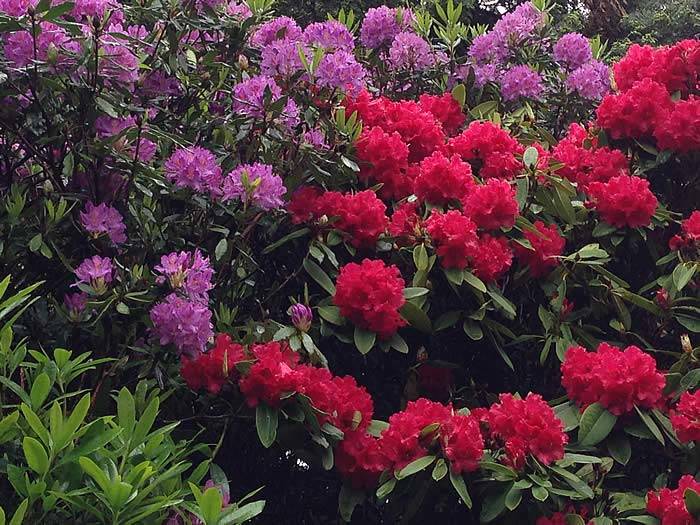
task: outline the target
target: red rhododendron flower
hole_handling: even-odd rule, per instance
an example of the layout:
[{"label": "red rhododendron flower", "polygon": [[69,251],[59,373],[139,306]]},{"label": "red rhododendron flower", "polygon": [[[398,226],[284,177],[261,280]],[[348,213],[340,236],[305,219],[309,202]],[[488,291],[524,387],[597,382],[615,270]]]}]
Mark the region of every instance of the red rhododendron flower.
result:
[{"label": "red rhododendron flower", "polygon": [[476,232],[476,225],[467,217],[458,211],[454,210],[443,213],[434,210],[426,222],[426,229],[432,240],[443,267],[448,268],[465,269],[468,265],[471,257],[478,248],[478,240]]},{"label": "red rhododendron flower", "polygon": [[404,246],[413,245],[420,234],[420,230],[422,226],[421,216],[417,214],[418,202],[413,202],[405,202],[399,205],[391,216],[388,231],[391,236],[395,238],[397,244]]},{"label": "red rhododendron flower", "polygon": [[401,101],[395,102],[387,101],[385,105],[384,120],[380,125],[388,133],[398,132],[409,148],[409,163],[419,162],[444,145],[445,137],[440,124],[431,113],[424,111],[418,103],[411,101]]},{"label": "red rhododendron flower", "polygon": [[362,167],[359,178],[366,183],[371,184],[382,183],[383,185],[379,190],[379,195],[385,198],[395,198],[400,199],[413,193],[413,182],[407,173],[408,165],[408,147],[403,141],[398,133],[388,134],[379,127],[365,128],[356,145],[358,159],[365,163]]},{"label": "red rhododendron flower", "polygon": [[462,161],[457,154],[448,159],[442,152],[435,152],[421,162],[419,174],[415,181],[414,190],[416,195],[421,201],[439,205],[446,205],[454,201],[458,201],[466,197],[475,186],[470,164]]},{"label": "red rhododendron flower", "polygon": [[606,223],[618,227],[642,227],[650,224],[658,203],[656,198],[649,188],[649,181],[638,177],[623,175],[611,178],[607,183],[594,182],[588,188],[588,193],[591,198],[593,208],[598,212]]},{"label": "red rhododendron flower", "polygon": [[490,121],[473,121],[461,134],[451,139],[447,145],[447,151],[453,154],[459,154],[464,161],[472,161],[473,167],[479,169],[478,174],[481,178],[497,178],[512,179],[523,170],[522,161],[516,157],[523,154],[524,149],[520,143],[512,137],[509,133]]},{"label": "red rhododendron flower", "polygon": [[661,525],[696,525],[697,521],[691,515],[687,510],[684,498],[685,491],[690,489],[700,493],[700,482],[695,481],[691,475],[683,475],[679,481],[678,488],[674,489],[664,488],[657,492],[651,491],[647,494],[647,512],[661,519]]},{"label": "red rhododendron flower", "polygon": [[679,440],[684,443],[695,441],[700,441],[700,389],[693,393],[685,392],[681,395],[680,400],[670,414],[670,419]]},{"label": "red rhododendron flower", "polygon": [[700,98],[692,96],[687,100],[682,100],[675,103],[671,111],[667,113],[657,123],[654,133],[657,142],[657,146],[661,149],[674,151],[680,153],[687,153],[700,150],[700,104]]},{"label": "red rhododendron flower", "polygon": [[642,46],[635,44],[628,49],[626,55],[612,67],[618,89],[625,91],[629,89],[637,82],[645,78],[653,80],[665,86],[670,93],[677,91],[685,93],[697,86],[699,69],[697,62],[700,48],[700,42],[696,40],[685,40],[674,45],[656,48],[646,45]]},{"label": "red rhododendron flower", "polygon": [[432,114],[438,122],[440,122],[445,133],[450,136],[458,131],[465,121],[465,116],[460,105],[450,93],[445,93],[441,96],[437,96],[425,94],[421,95],[419,99],[419,103],[422,109]]},{"label": "red rhododendron flower", "polygon": [[471,472],[477,469],[479,461],[483,455],[484,447],[483,439],[480,430],[478,420],[469,415],[454,414],[442,424],[440,430],[440,441],[444,455],[449,460],[451,469],[456,473]]},{"label": "red rhododendron flower", "polygon": [[562,423],[551,408],[540,395],[531,393],[524,399],[519,399],[510,394],[500,394],[499,402],[490,407],[486,417],[490,436],[505,444],[507,462],[515,468],[523,468],[527,453],[546,465],[564,457],[564,446],[568,441],[568,437],[564,432]]},{"label": "red rhododendron flower", "polygon": [[651,136],[657,126],[666,116],[671,109],[673,104],[667,90],[662,85],[645,78],[623,93],[606,95],[597,109],[597,122],[599,126],[607,131],[612,138],[616,139],[631,138],[640,139]]},{"label": "red rhododendron flower", "polygon": [[534,248],[531,250],[515,242],[514,247],[516,255],[522,264],[529,266],[530,274],[536,278],[548,275],[550,271],[559,264],[558,256],[562,255],[566,241],[560,234],[556,226],[552,225],[547,226],[541,221],[535,221],[534,226],[540,234],[529,231],[524,232],[525,237]]},{"label": "red rhododendron flower", "polygon": [[400,316],[398,311],[405,303],[403,292],[405,283],[401,276],[399,269],[395,266],[386,266],[383,261],[365,259],[360,264],[350,263],[341,268],[336,284],[336,292],[333,298],[334,303],[339,307],[342,315],[361,328],[377,333],[383,339],[391,337],[400,327],[405,325],[406,321]]},{"label": "red rhododendron flower", "polygon": [[388,461],[381,448],[380,440],[362,431],[345,432],[343,440],[339,442],[335,450],[334,461],[335,465],[342,477],[346,479],[357,489],[367,489],[376,487],[380,475],[389,465]]},{"label": "red rhododendron flower", "polygon": [[681,235],[676,235],[670,240],[669,245],[671,250],[678,250],[684,247],[692,245],[696,243],[700,243],[700,211],[695,209],[689,217],[681,222]]},{"label": "red rhododendron flower", "polygon": [[519,213],[518,203],[515,197],[515,191],[507,181],[498,179],[490,179],[483,185],[476,186],[463,201],[464,213],[480,228],[487,230],[495,230],[502,227],[509,228],[513,226]]},{"label": "red rhododendron flower", "polygon": [[354,97],[348,94],[344,99],[343,104],[345,108],[346,118],[349,118],[356,110],[365,127],[370,127],[377,126],[384,120],[385,104],[388,100],[382,97],[375,98],[366,90],[362,90]]},{"label": "red rhododendron flower", "polygon": [[385,232],[388,222],[386,215],[386,206],[371,189],[354,194],[342,194],[335,192],[327,192],[322,205],[326,215],[337,217],[337,221],[333,223],[333,227],[347,234],[352,245],[356,247],[373,247],[381,234]]},{"label": "red rhododendron flower", "polygon": [[324,192],[322,189],[311,186],[304,186],[295,191],[292,195],[289,203],[287,209],[291,215],[293,224],[298,224],[316,221],[323,214],[320,207],[321,201],[321,197]]},{"label": "red rhododendron flower", "polygon": [[291,350],[285,343],[271,342],[265,344],[253,345],[251,352],[256,361],[245,376],[240,379],[239,384],[240,390],[244,395],[249,406],[256,407],[261,401],[273,407],[279,406],[281,395],[296,391],[296,375],[292,372],[298,361],[299,355]]},{"label": "red rhododendron flower", "polygon": [[641,408],[655,408],[662,400],[665,381],[664,375],[657,371],[656,362],[653,357],[634,346],[629,346],[623,350],[603,342],[595,352],[588,352],[582,347],[572,347],[567,351],[565,359],[561,366],[562,376],[562,385],[565,389],[569,398],[583,408],[597,402],[617,416],[630,412],[637,406]]},{"label": "red rhododendron flower", "polygon": [[245,359],[245,354],[243,346],[232,342],[231,338],[226,334],[220,334],[216,336],[215,346],[207,352],[198,355],[193,359],[183,355],[181,362],[181,375],[190,389],[195,390],[205,389],[212,394],[218,394],[224,385],[237,375],[235,364]]},{"label": "red rhododendron flower", "polygon": [[568,513],[561,512],[557,512],[548,517],[543,516],[538,518],[535,525],[567,525],[566,517]]},{"label": "red rhododendron flower", "polygon": [[510,269],[512,262],[513,254],[509,246],[508,240],[504,237],[495,237],[488,234],[485,234],[479,238],[476,250],[472,253],[471,264],[474,274],[483,281],[488,282],[494,281]]}]

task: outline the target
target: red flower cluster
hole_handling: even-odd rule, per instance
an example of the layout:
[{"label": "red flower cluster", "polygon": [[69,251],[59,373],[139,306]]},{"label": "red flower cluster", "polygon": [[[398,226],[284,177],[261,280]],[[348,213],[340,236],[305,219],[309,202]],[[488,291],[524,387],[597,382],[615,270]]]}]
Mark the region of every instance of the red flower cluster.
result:
[{"label": "red flower cluster", "polygon": [[340,309],[342,315],[361,328],[377,333],[383,339],[391,337],[400,327],[405,325],[406,321],[401,317],[398,311],[405,303],[403,293],[404,283],[399,270],[396,266],[386,266],[383,261],[364,259],[360,264],[350,263],[342,267],[336,283],[336,291],[333,301]]},{"label": "red flower cluster", "polygon": [[529,241],[534,249],[530,250],[519,244],[514,244],[515,253],[522,264],[529,266],[530,274],[534,277],[542,277],[548,275],[550,271],[559,264],[557,257],[563,253],[566,241],[560,234],[556,226],[552,224],[548,226],[541,221],[537,221],[533,224],[539,233],[528,231],[524,232],[525,238]]},{"label": "red flower cluster", "polygon": [[463,201],[464,213],[480,228],[486,230],[496,230],[503,227],[510,228],[514,225],[519,212],[518,204],[515,197],[515,191],[506,180],[498,179],[488,179],[485,184],[476,186]]},{"label": "red flower cluster", "polygon": [[399,245],[412,245],[420,234],[420,230],[422,226],[421,217],[417,214],[418,202],[404,202],[397,207],[391,217],[388,229],[389,234],[394,237]]},{"label": "red flower cluster", "polygon": [[381,234],[385,232],[388,222],[386,215],[386,206],[370,189],[355,194],[349,193],[345,194],[332,191],[324,192],[314,187],[303,187],[295,192],[288,207],[292,220],[295,224],[318,221],[324,215],[330,218],[337,218],[332,223],[333,227],[348,235],[348,239],[353,246],[368,248],[373,247]]},{"label": "red flower cluster", "polygon": [[650,491],[647,495],[647,512],[661,519],[661,525],[695,525],[697,522],[688,511],[685,504],[684,495],[685,491],[690,489],[700,493],[700,482],[695,481],[691,475],[684,475],[679,481],[678,487],[675,489],[664,488],[658,492]]},{"label": "red flower cluster", "polygon": [[[590,137],[587,131],[581,125],[574,123],[569,126],[567,136],[558,143],[553,149],[553,157],[565,165],[556,172],[566,178],[576,183],[585,191],[589,184],[596,182],[606,182],[616,176],[629,174],[629,161],[623,152],[606,147],[598,147],[596,137]],[[590,143],[590,147],[586,147],[586,143]]]},{"label": "red flower cluster", "polygon": [[633,410],[635,406],[642,408],[652,408],[658,406],[662,399],[665,382],[664,375],[657,371],[655,359],[634,345],[623,349],[602,342],[595,352],[588,352],[582,347],[570,347],[561,366],[562,378],[562,385],[565,389],[569,398],[582,407],[598,402],[614,414],[620,416]]},{"label": "red flower cluster", "polygon": [[487,437],[503,444],[505,449],[506,462],[517,469],[523,468],[528,453],[546,465],[564,457],[564,447],[568,441],[568,436],[564,433],[563,425],[551,408],[539,394],[529,393],[524,400],[517,398],[510,394],[500,394],[499,403],[494,404],[487,410],[482,409],[477,412],[488,429]]},{"label": "red flower cluster", "polygon": [[441,124],[445,134],[449,136],[454,135],[465,122],[465,117],[460,106],[451,93],[445,93],[441,96],[437,96],[425,94],[421,95],[419,99],[419,104],[422,109],[432,114],[435,118]]},{"label": "red flower cluster", "polygon": [[253,345],[250,351],[256,361],[245,376],[240,379],[239,388],[244,395],[249,406],[254,407],[261,402],[274,407],[279,406],[283,394],[293,393],[296,389],[297,385],[296,377],[293,371],[298,362],[299,355],[293,351],[285,343],[271,342],[265,344]]},{"label": "red flower cluster", "polygon": [[649,188],[649,182],[643,178],[625,175],[621,175],[612,178],[606,183],[596,182],[589,184],[588,193],[591,198],[592,206],[601,216],[606,223],[618,227],[642,227],[650,224],[658,203],[656,198]]},{"label": "red flower cluster", "polygon": [[670,419],[679,440],[684,443],[695,441],[700,441],[700,390],[693,393],[684,392],[681,397],[675,408],[670,414]]},{"label": "red flower cluster", "polygon": [[448,268],[464,269],[468,266],[471,258],[478,248],[478,238],[476,232],[476,225],[467,217],[458,211],[453,210],[443,213],[434,210],[426,222],[426,229],[432,240],[443,267]]},{"label": "red flower cluster", "polygon": [[345,432],[344,438],[335,449],[335,465],[342,477],[349,481],[355,488],[366,489],[375,487],[381,474],[388,466],[388,462],[382,450],[380,441],[364,431]]},{"label": "red flower cluster", "polygon": [[694,210],[689,218],[682,221],[681,224],[681,235],[676,235],[672,237],[669,243],[671,250],[676,250],[696,244],[700,244],[700,210]]},{"label": "red flower cluster", "polygon": [[510,269],[513,257],[513,253],[509,246],[508,240],[504,237],[497,237],[487,234],[483,234],[479,239],[476,251],[472,255],[472,259],[471,263],[475,275],[485,282],[491,282],[496,280]]},{"label": "red flower cluster", "polygon": [[466,197],[475,185],[470,164],[462,161],[457,154],[448,159],[442,152],[437,151],[430,156],[425,158],[420,164],[420,170],[415,182],[415,194],[423,202],[439,205],[446,205],[451,202],[458,201]]},{"label": "red flower cluster", "polygon": [[380,196],[388,199],[392,198],[401,199],[413,193],[413,182],[410,176],[411,172],[408,168],[408,147],[397,132],[389,134],[379,127],[365,128],[356,144],[356,151],[359,160],[366,164],[362,166],[359,177],[364,182],[368,184],[384,184],[378,191]]},{"label": "red flower cluster", "polygon": [[245,352],[243,346],[232,342],[231,338],[225,334],[219,334],[216,339],[215,346],[206,353],[202,353],[193,359],[183,355],[180,370],[181,375],[190,389],[197,391],[205,388],[210,394],[218,394],[226,383],[237,376],[235,364],[245,359]]},{"label": "red flower cluster", "polygon": [[478,168],[478,175],[482,178],[497,178],[512,179],[522,171],[523,165],[518,156],[523,154],[524,150],[523,146],[506,131],[490,121],[473,121],[461,134],[451,139],[447,144],[447,152],[460,155],[463,160],[472,162],[474,168]]},{"label": "red flower cluster", "polygon": [[687,100],[681,100],[674,104],[672,110],[667,113],[658,122],[654,132],[658,148],[684,153],[700,150],[700,107],[700,98],[692,96]]}]

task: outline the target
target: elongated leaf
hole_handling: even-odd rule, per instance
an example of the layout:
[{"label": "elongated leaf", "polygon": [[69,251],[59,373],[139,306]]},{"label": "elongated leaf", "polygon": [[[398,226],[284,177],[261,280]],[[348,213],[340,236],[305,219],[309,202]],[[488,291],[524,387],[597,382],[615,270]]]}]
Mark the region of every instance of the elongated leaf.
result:
[{"label": "elongated leaf", "polygon": [[658,441],[663,445],[665,444],[665,440],[661,431],[650,415],[637,407],[635,407],[636,410],[641,419],[644,424],[649,430],[654,437]]},{"label": "elongated leaf", "polygon": [[8,525],[23,525],[25,515],[29,505],[29,499],[25,499],[18,507]]},{"label": "elongated leaf", "polygon": [[462,475],[454,472],[450,468],[449,473],[450,481],[453,487],[464,503],[467,507],[467,508],[471,509],[473,504]]},{"label": "elongated leaf", "polygon": [[275,441],[277,435],[278,421],[278,417],[279,413],[277,409],[268,406],[264,404],[259,404],[256,410],[256,429],[261,442],[265,448],[269,448]]},{"label": "elongated leaf", "polygon": [[598,403],[594,403],[585,410],[581,417],[578,435],[578,439],[581,445],[586,446],[592,446],[597,444],[607,437],[614,427],[617,417],[604,408]]},{"label": "elongated leaf", "polygon": [[331,295],[335,295],[335,286],[330,278],[326,273],[319,265],[307,258],[304,260],[303,265],[308,274],[328,293]]},{"label": "elongated leaf", "polygon": [[427,333],[432,333],[432,327],[431,320],[423,310],[411,302],[406,302],[400,310],[401,315],[412,326],[421,331]]},{"label": "elongated leaf", "polygon": [[433,463],[437,457],[430,455],[432,456],[425,456],[417,459],[410,463],[402,469],[394,474],[398,480],[403,479],[423,470]]},{"label": "elongated leaf", "polygon": [[28,465],[33,470],[38,474],[43,475],[48,471],[49,465],[49,459],[46,451],[40,442],[32,437],[26,436],[23,440],[22,444],[25,457]]},{"label": "elongated leaf", "polygon": [[372,332],[355,327],[354,332],[354,342],[356,347],[363,355],[368,353],[372,348],[376,341],[376,334]]},{"label": "elongated leaf", "polygon": [[51,381],[48,375],[44,371],[36,377],[36,378],[30,392],[30,396],[32,408],[36,410],[40,409],[49,394],[51,387]]},{"label": "elongated leaf", "polygon": [[34,413],[28,405],[21,404],[20,409],[26,421],[32,429],[46,446],[48,447],[51,440],[48,431],[42,423],[38,416]]},{"label": "elongated leaf", "polygon": [[616,433],[610,437],[610,438],[607,442],[608,451],[615,461],[623,465],[627,465],[631,457],[631,447],[628,437],[623,433]]}]

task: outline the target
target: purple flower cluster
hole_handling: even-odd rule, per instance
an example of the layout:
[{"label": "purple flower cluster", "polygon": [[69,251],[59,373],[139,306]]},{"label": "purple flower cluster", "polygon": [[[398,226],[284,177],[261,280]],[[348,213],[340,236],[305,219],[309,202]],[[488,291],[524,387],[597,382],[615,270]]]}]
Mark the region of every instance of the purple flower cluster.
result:
[{"label": "purple flower cluster", "polygon": [[599,100],[610,91],[611,86],[610,75],[610,68],[602,62],[595,60],[591,60],[570,73],[565,82],[566,88],[571,92],[576,92],[583,98],[591,100]]},{"label": "purple flower cluster", "polygon": [[88,295],[83,292],[75,292],[77,293],[65,294],[64,297],[64,305],[68,311],[71,320],[78,322],[80,320],[82,313],[87,305]]},{"label": "purple flower cluster", "polygon": [[164,301],[155,305],[151,310],[149,315],[153,325],[152,333],[157,339],[160,345],[174,344],[179,353],[192,357],[205,350],[207,343],[213,336],[212,314],[206,305],[198,301],[178,296],[175,292],[166,297]]},{"label": "purple flower cluster", "polygon": [[238,199],[245,203],[267,211],[268,210],[280,208],[283,204],[282,197],[286,194],[286,189],[281,178],[273,172],[272,166],[260,163],[241,165],[227,175],[223,183],[223,201]]},{"label": "purple flower cluster", "polygon": [[[233,101],[232,108],[234,112],[253,118],[263,118],[265,115],[265,94],[268,90],[271,96],[271,101],[277,101],[281,96],[281,90],[273,78],[263,75],[259,75],[248,79],[237,84],[233,90]],[[289,99],[282,114],[282,124],[286,127],[290,129],[296,126],[299,122],[299,108],[293,100]]]},{"label": "purple flower cluster", "polygon": [[273,19],[261,25],[252,35],[250,39],[250,43],[252,47],[262,48],[277,40],[296,40],[300,39],[302,35],[302,31],[298,24],[292,19],[285,16],[281,16]]},{"label": "purple flower cluster", "polygon": [[98,295],[102,295],[106,290],[106,285],[112,282],[114,269],[111,259],[101,257],[96,255],[90,258],[86,258],[75,270],[75,274],[78,279],[76,285],[82,283],[89,284],[95,291]]},{"label": "purple flower cluster", "polygon": [[102,18],[109,7],[117,7],[109,0],[76,0],[71,14],[78,19],[82,17],[91,17]]},{"label": "purple flower cluster", "polygon": [[360,36],[360,41],[365,47],[375,49],[390,44],[399,33],[410,29],[414,20],[413,13],[409,10],[402,8],[390,8],[384,5],[379,7],[368,9],[366,13],[361,27]]},{"label": "purple flower cluster", "polygon": [[106,234],[114,245],[122,244],[127,240],[126,231],[126,227],[123,222],[123,217],[116,209],[103,203],[96,206],[91,202],[88,202],[85,207],[85,211],[80,212],[80,217],[81,223],[84,229],[96,238],[104,234]]},{"label": "purple flower cluster", "polygon": [[415,33],[409,32],[400,32],[394,39],[389,50],[389,63],[395,70],[404,69],[408,69],[420,71],[432,67],[436,61],[436,57],[429,43]]},{"label": "purple flower cluster", "polygon": [[569,70],[574,70],[592,60],[592,52],[590,44],[586,37],[578,33],[567,33],[560,38],[553,47],[553,56],[555,61],[564,67]]},{"label": "purple flower cluster", "polygon": [[125,32],[121,25],[115,24],[107,28],[107,30],[100,38],[100,48],[101,58],[99,61],[99,73],[109,83],[113,85],[120,85],[133,90],[135,84],[139,78],[139,71],[140,63],[136,51],[130,47],[130,42],[126,40],[113,35],[110,33],[119,33],[124,34]]},{"label": "purple flower cluster", "polygon": [[188,188],[203,193],[207,192],[213,195],[218,195],[221,182],[222,174],[215,157],[210,151],[200,147],[189,147],[176,150],[165,163],[165,176],[179,188]]},{"label": "purple flower cluster", "polygon": [[322,48],[328,52],[342,50],[352,52],[355,46],[353,35],[343,23],[333,20],[322,22],[318,22],[310,24],[304,29],[303,36],[303,40],[307,45]]},{"label": "purple flower cluster", "polygon": [[20,17],[26,14],[29,7],[36,7],[38,0],[0,0],[0,12],[14,17]]},{"label": "purple flower cluster", "polygon": [[353,54],[344,50],[340,50],[332,53],[325,54],[321,60],[315,72],[315,82],[317,86],[324,88],[328,88],[332,90],[337,89],[354,95],[365,87],[365,79],[367,73],[364,67],[358,63]]},{"label": "purple flower cluster", "polygon": [[210,265],[209,259],[203,256],[199,250],[193,252],[173,252],[161,257],[160,265],[154,267],[154,270],[160,274],[156,279],[156,283],[163,284],[166,280],[174,290],[182,290],[192,300],[206,304],[209,298],[208,293],[213,287],[212,281],[214,272]]},{"label": "purple flower cluster", "polygon": [[239,2],[235,0],[231,0],[226,8],[226,14],[231,17],[240,21],[244,21],[251,17],[253,13],[250,8],[245,1]]},{"label": "purple flower cluster", "polygon": [[311,129],[305,132],[303,136],[303,142],[314,147],[315,149],[320,150],[325,150],[330,148],[324,133],[321,129],[315,128],[316,129]]},{"label": "purple flower cluster", "polygon": [[505,101],[511,101],[522,97],[536,99],[542,95],[544,89],[541,75],[526,65],[519,65],[506,70],[503,74],[500,81],[501,95]]},{"label": "purple flower cluster", "polygon": [[28,30],[15,31],[7,35],[4,46],[4,54],[10,64],[16,68],[24,67],[36,60],[43,62],[50,62],[60,70],[74,62],[73,56],[81,50],[79,44],[71,38],[64,29],[50,22],[42,22],[39,26],[40,31],[36,39],[36,55],[34,47],[34,40]]}]

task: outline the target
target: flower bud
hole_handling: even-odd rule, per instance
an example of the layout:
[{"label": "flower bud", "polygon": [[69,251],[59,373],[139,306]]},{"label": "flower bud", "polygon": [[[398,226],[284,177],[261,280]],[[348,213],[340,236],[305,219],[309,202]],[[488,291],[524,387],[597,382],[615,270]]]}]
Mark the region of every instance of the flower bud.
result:
[{"label": "flower bud", "polygon": [[310,329],[313,318],[313,314],[311,308],[306,305],[298,303],[291,306],[288,312],[295,327],[302,332],[306,332]]}]

